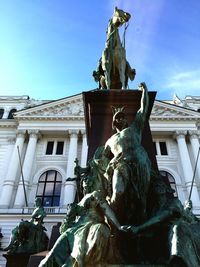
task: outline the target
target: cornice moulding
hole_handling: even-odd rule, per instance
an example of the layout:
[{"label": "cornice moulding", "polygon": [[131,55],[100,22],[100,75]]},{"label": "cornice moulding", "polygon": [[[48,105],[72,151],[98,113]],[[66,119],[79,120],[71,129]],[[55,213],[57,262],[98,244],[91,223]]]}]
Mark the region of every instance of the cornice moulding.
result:
[{"label": "cornice moulding", "polygon": [[0,128],[17,128],[15,127],[19,124],[14,120],[10,121],[6,120],[0,120]]},{"label": "cornice moulding", "polygon": [[200,117],[186,116],[178,116],[170,117],[158,116],[152,115],[154,116],[150,116],[150,121],[154,121],[152,120],[159,121],[157,120],[164,121],[188,121],[188,120],[191,121],[197,121],[199,120],[200,122]]},{"label": "cornice moulding", "polygon": [[54,120],[59,121],[64,121],[62,120],[68,121],[73,120],[71,121],[79,120],[77,121],[84,120],[84,116],[58,116],[60,117],[56,116],[48,116],[50,117],[42,116],[25,116],[16,118],[18,120],[16,121],[26,120],[30,121],[32,120],[37,121],[35,120],[40,121],[44,120],[46,121],[50,121]]}]

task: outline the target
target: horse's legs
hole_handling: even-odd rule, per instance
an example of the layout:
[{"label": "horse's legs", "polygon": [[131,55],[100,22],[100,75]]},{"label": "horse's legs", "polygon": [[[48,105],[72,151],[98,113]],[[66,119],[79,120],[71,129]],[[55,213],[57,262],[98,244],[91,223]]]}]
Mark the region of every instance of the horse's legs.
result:
[{"label": "horse's legs", "polygon": [[111,83],[111,79],[110,75],[111,71],[109,64],[107,64],[105,63],[103,67],[102,65],[103,68],[105,80],[105,82],[107,89],[110,89]]},{"label": "horse's legs", "polygon": [[126,89],[126,73],[125,75],[126,71],[126,56],[125,49],[123,48],[118,48],[117,50],[116,48],[116,52],[115,55],[117,59],[118,65],[117,63],[119,72],[119,78],[122,85],[122,89]]},{"label": "horse's legs", "polygon": [[124,61],[123,59],[119,65],[119,72],[120,80],[122,85],[122,89],[126,89],[126,76],[125,75],[126,63],[122,61]]},{"label": "horse's legs", "polygon": [[107,89],[110,89],[111,83],[111,79],[110,75],[111,76],[112,60],[111,61],[112,54],[109,50],[109,49],[106,48],[103,52],[101,62],[102,60],[102,68],[104,72],[105,81]]},{"label": "horse's legs", "polygon": [[110,71],[109,73],[107,68],[105,71],[105,81],[107,89],[110,89],[111,84],[110,73]]}]

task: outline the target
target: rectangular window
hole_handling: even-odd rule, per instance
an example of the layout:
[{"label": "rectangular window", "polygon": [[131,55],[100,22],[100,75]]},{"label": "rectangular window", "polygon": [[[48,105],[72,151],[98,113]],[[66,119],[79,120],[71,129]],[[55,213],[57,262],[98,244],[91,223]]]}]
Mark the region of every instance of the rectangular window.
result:
[{"label": "rectangular window", "polygon": [[155,155],[157,155],[156,142],[153,142],[153,147]]},{"label": "rectangular window", "polygon": [[46,153],[46,155],[52,155],[53,153],[54,142],[53,141],[49,141],[47,144]]},{"label": "rectangular window", "polygon": [[59,141],[57,142],[56,155],[62,155],[63,154],[64,142],[63,141]]},{"label": "rectangular window", "polygon": [[160,149],[161,155],[168,155],[167,149],[166,142],[159,142],[160,146]]}]

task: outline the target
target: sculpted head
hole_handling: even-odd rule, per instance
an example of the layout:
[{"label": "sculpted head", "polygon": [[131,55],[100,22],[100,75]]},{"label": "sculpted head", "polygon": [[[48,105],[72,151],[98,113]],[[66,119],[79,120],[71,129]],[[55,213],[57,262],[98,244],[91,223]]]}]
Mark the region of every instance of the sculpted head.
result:
[{"label": "sculpted head", "polygon": [[126,116],[124,112],[124,107],[120,108],[112,107],[113,113],[113,117],[112,128],[116,130],[120,131],[128,127],[128,122]]},{"label": "sculpted head", "polygon": [[115,7],[113,17],[113,24],[117,27],[118,27],[129,21],[129,20],[131,17],[131,15],[129,13],[117,8],[118,7]]},{"label": "sculpted head", "polygon": [[184,204],[184,208],[190,210],[192,210],[193,206],[192,201],[190,200],[186,200]]},{"label": "sculpted head", "polygon": [[38,207],[42,206],[42,199],[37,197],[35,200],[35,206]]}]

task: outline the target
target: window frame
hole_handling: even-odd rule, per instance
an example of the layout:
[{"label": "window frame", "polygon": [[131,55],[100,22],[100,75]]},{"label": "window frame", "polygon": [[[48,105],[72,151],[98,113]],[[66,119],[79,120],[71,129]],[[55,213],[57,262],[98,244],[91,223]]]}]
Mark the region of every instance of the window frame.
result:
[{"label": "window frame", "polygon": [[[44,155],[47,156],[64,156],[65,154],[66,146],[66,142],[65,140],[60,138],[56,139],[55,138],[53,139],[48,138],[50,139],[46,140],[44,148]],[[49,142],[53,142],[53,149],[51,154],[46,154],[47,150],[47,147]],[[58,144],[59,142],[63,142],[63,149],[62,154],[58,154],[56,153],[57,151]]]},{"label": "window frame", "polygon": [[[156,156],[160,156],[165,157],[170,156],[170,151],[168,141],[165,139],[155,139],[157,140],[153,140],[153,142],[155,145],[156,152]],[[166,146],[166,150],[167,154],[161,154],[161,148],[160,143],[165,143]]]},{"label": "window frame", "polygon": [[[50,169],[43,172],[40,176],[38,180],[38,184],[36,192],[36,197],[40,198],[42,201],[42,205],[45,207],[58,207],[60,204],[61,195],[62,187],[62,176],[60,172],[54,169]],[[49,199],[50,201],[50,205],[45,205],[45,199]],[[50,174],[51,176],[50,172],[54,172],[54,178],[52,181]],[[58,204],[54,206],[54,202],[57,198],[58,200]],[[53,190],[51,191],[53,192],[48,194],[48,189]],[[53,185],[52,189],[51,187],[48,188],[48,185],[50,185],[53,184]],[[57,192],[56,194],[57,186],[59,186],[58,193]]]},{"label": "window frame", "polygon": [[[161,176],[162,178],[163,176],[164,182],[167,184],[165,181],[166,179],[168,182],[168,183],[173,190],[175,190],[174,195],[173,193],[174,197],[178,198],[176,197],[178,197],[178,192],[176,184],[176,181],[174,177],[169,171],[164,170],[160,169],[162,170],[159,170],[159,172]],[[171,177],[172,181],[170,181],[170,179]],[[164,176],[163,174],[164,172]]]}]

